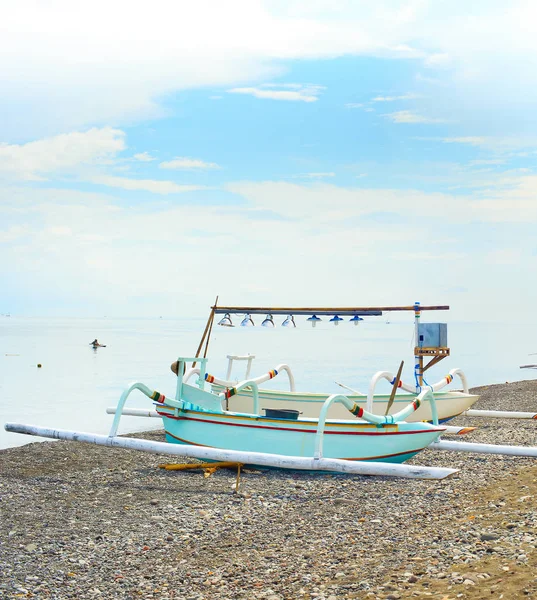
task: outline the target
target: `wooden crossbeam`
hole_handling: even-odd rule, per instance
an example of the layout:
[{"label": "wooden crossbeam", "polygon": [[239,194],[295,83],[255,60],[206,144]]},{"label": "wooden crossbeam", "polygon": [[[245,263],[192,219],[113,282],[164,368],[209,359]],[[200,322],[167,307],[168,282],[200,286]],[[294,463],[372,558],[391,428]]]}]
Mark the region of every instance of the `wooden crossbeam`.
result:
[{"label": "wooden crossbeam", "polygon": [[439,356],[446,357],[450,355],[450,348],[446,347],[414,347],[414,356]]},{"label": "wooden crossbeam", "polygon": [[[232,313],[245,314],[311,314],[358,314],[362,313],[367,315],[374,313],[380,314],[384,311],[390,312],[401,311],[415,311],[414,305],[402,306],[356,307],[277,307],[263,306],[259,307],[251,306],[218,306],[216,305],[212,307],[216,314]],[[436,306],[420,306],[420,311],[443,310],[449,310],[449,305],[440,305]]]},{"label": "wooden crossbeam", "polygon": [[172,463],[159,464],[159,468],[167,470],[179,470],[183,471],[186,470],[203,469],[205,478],[209,477],[220,468],[224,468],[237,467],[237,472],[235,486],[235,493],[238,493],[240,484],[240,474],[243,463],[228,461],[223,461],[219,462],[185,463],[180,464]]},{"label": "wooden crossbeam", "polygon": [[194,463],[188,463],[178,464],[174,463],[170,464],[159,464],[159,468],[167,470],[182,470],[205,469],[221,468],[230,467],[238,467],[241,463],[226,461],[222,462],[216,462]]},{"label": "wooden crossbeam", "polygon": [[[438,363],[442,360],[450,355],[450,348],[444,347],[414,347],[414,355],[419,358],[420,365],[420,369],[421,373],[423,373],[433,366]],[[424,357],[431,357],[431,360],[425,365],[423,365],[423,361]],[[420,385],[422,385],[422,381],[420,381]]]}]

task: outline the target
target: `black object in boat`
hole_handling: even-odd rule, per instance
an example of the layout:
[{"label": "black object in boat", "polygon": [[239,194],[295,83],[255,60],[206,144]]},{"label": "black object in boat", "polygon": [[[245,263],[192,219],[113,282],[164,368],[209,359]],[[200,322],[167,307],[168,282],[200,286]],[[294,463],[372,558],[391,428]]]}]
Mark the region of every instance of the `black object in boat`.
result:
[{"label": "black object in boat", "polygon": [[300,414],[298,410],[284,409],[276,409],[264,408],[265,413],[265,417],[294,420],[297,420],[299,415]]}]

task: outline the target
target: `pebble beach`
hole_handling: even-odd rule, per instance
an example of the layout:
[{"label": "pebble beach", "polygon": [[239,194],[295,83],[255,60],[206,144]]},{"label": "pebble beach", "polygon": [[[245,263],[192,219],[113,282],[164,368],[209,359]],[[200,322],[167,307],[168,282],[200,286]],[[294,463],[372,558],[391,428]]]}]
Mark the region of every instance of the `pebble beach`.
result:
[{"label": "pebble beach", "polygon": [[[221,469],[214,472],[164,470],[158,465],[178,461],[174,458],[72,442],[38,442],[0,451],[0,598],[103,599],[182,599],[193,600],[262,598],[268,600],[362,598],[380,599],[427,598],[438,600],[497,598],[537,598],[537,459],[426,450],[412,459],[413,464],[459,468],[459,473],[441,481],[433,481],[243,469],[237,489],[237,469]],[[537,446],[537,421],[458,417],[449,424],[478,426],[464,441]],[[472,389],[481,396],[474,409],[537,411],[537,381],[523,381]],[[163,441],[163,432],[150,432],[135,436]]]}]

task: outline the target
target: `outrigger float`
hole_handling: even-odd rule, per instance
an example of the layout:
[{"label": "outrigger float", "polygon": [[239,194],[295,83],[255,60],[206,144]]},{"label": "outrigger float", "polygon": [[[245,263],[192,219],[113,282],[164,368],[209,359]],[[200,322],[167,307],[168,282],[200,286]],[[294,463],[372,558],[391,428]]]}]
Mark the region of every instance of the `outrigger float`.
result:
[{"label": "outrigger float", "polygon": [[[478,397],[469,393],[464,374],[456,368],[443,381],[431,386],[424,381],[423,374],[430,365],[449,355],[449,347],[416,345],[416,374],[417,386],[403,407],[395,412],[397,388],[408,389],[401,381],[402,363],[396,376],[386,372],[376,373],[364,406],[364,396],[326,395],[302,395],[295,400],[284,399],[285,408],[263,407],[266,397],[273,404],[280,401],[281,392],[271,394],[259,389],[259,385],[277,376],[278,372],[287,372],[294,395],[294,377],[285,364],[256,379],[248,378],[231,386],[225,379],[220,383],[207,372],[207,349],[215,315],[223,311],[227,320],[234,311],[250,316],[257,309],[234,307],[217,307],[215,302],[195,358],[179,357],[172,367],[177,374],[175,397],[171,398],[138,382],[132,383],[123,393],[114,412],[115,416],[108,436],[12,423],[4,425],[7,431],[56,439],[79,441],[112,447],[127,448],[148,452],[194,457],[200,459],[274,468],[432,479],[441,479],[455,473],[456,469],[401,464],[425,448],[447,450],[537,457],[537,447],[504,446],[443,441],[440,437],[445,432],[461,433],[460,428],[450,428],[440,423],[438,391],[459,375],[465,390],[459,395],[470,406]],[[167,443],[120,437],[117,433],[122,414],[162,417]],[[416,339],[423,335],[419,322],[421,310],[443,310],[450,307],[422,307],[417,303],[409,307],[333,309],[329,314],[359,316],[382,314],[382,310],[415,310]],[[154,402],[154,410],[127,409],[124,405],[134,390],[140,391]],[[390,397],[381,401],[373,393],[376,383],[384,377],[393,385]],[[301,416],[299,411],[288,408],[308,401],[319,409],[315,416]],[[323,315],[322,309],[287,309],[281,309],[288,317],[297,314]],[[247,410],[230,410],[230,399],[251,403]],[[344,413],[345,419],[328,417],[334,406]],[[426,422],[416,419],[419,409],[427,405]],[[432,356],[431,362],[424,367],[423,356]],[[269,316],[278,312],[258,309]],[[197,379],[194,385],[188,382],[195,374]],[[205,353],[199,355],[205,341]],[[377,414],[380,406],[385,414]],[[262,407],[267,414],[261,415]]]}]

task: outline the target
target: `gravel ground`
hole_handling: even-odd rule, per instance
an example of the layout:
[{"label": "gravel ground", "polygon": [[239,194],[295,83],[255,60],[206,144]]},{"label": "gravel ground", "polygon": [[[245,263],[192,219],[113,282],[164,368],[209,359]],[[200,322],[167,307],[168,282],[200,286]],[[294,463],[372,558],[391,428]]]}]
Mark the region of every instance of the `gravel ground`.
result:
[{"label": "gravel ground", "polygon": [[[200,471],[184,472],[159,470],[158,465],[173,458],[63,441],[39,443],[0,451],[0,598],[106,599],[110,598],[207,599],[383,598],[390,599],[425,597],[434,599],[537,598],[537,460],[533,459],[426,450],[412,460],[416,464],[458,467],[460,472],[440,482],[351,476],[244,470],[239,491],[235,493],[236,471],[223,469],[206,478]],[[480,426],[465,441],[537,445],[537,422],[458,417],[453,423]],[[537,381],[527,381],[474,389],[482,396],[475,408],[537,411]],[[162,432],[136,435],[161,440]]]}]

